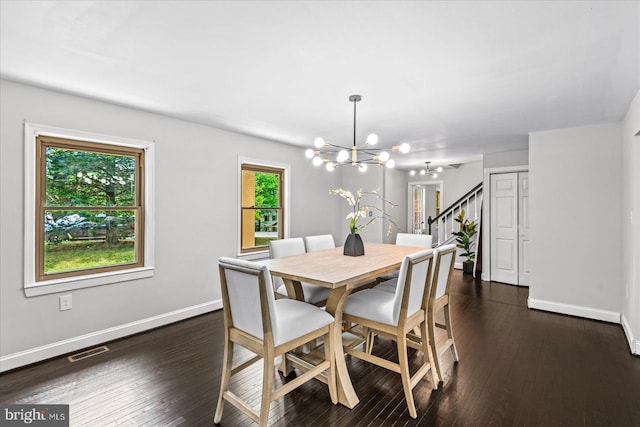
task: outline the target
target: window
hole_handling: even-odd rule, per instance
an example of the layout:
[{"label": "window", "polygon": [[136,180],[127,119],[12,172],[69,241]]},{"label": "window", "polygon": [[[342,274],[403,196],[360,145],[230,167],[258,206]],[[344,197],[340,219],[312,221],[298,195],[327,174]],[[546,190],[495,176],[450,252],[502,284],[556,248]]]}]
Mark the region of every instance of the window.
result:
[{"label": "window", "polygon": [[129,280],[151,276],[153,267],[153,238],[152,195],[153,143],[129,140],[26,124],[26,168],[25,273],[25,292],[31,296]]},{"label": "window", "polygon": [[266,250],[270,240],[281,239],[285,236],[285,229],[284,190],[285,169],[281,168],[241,162],[241,254]]},{"label": "window", "polygon": [[144,223],[143,188],[140,177],[144,166],[144,149],[124,147],[44,136],[37,136],[36,141],[38,155],[36,175],[36,281],[86,274],[92,272],[108,271],[142,266],[144,247]]}]

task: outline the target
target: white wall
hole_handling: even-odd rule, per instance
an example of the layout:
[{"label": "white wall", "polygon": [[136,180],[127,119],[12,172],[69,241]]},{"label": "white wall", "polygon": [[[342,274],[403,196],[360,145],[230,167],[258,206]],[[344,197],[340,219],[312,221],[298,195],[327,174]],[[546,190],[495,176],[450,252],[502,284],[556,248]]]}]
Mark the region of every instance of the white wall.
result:
[{"label": "white wall", "polygon": [[640,135],[640,90],[636,95],[622,124],[623,152],[622,224],[623,286],[622,324],[629,341],[630,349],[636,354],[640,354]]},{"label": "white wall", "polygon": [[[340,210],[340,200],[328,194],[328,189],[340,187],[341,177],[310,166],[301,149],[166,117],[2,80],[0,84],[0,137],[1,192],[0,217],[0,366],[2,370],[87,346],[221,306],[216,259],[221,256],[235,256],[238,236],[238,210],[237,166],[239,156],[291,164],[291,236],[331,233],[344,239],[342,217],[333,213]],[[156,141],[156,270],[153,278],[73,291],[73,310],[59,312],[57,294],[26,298],[23,291],[23,265],[24,147],[23,124],[24,120],[40,124],[129,138]]]},{"label": "white wall", "polygon": [[528,150],[518,150],[514,151],[510,151],[497,153],[483,154],[483,168],[494,168],[529,165],[529,154]]},{"label": "white wall", "polygon": [[609,321],[619,322],[622,305],[622,227],[619,220],[622,214],[622,136],[620,123],[607,124],[531,133],[529,143],[531,245],[531,266],[529,307]]},{"label": "white wall", "polygon": [[384,183],[385,187],[384,194],[384,198],[388,201],[395,204],[395,208],[385,203],[385,212],[389,214],[397,227],[391,226],[391,233],[387,236],[389,221],[384,221],[382,230],[382,242],[387,243],[395,243],[397,232],[407,232],[408,225],[407,222],[407,200],[408,196],[407,191],[407,175],[406,171],[384,168]]},{"label": "white wall", "polygon": [[[359,172],[357,167],[348,166],[340,167],[342,181],[340,187],[355,194],[359,189],[370,192],[375,190],[380,194],[384,194],[384,171],[382,167],[378,167],[370,166],[368,170],[364,173]],[[383,242],[383,221],[378,220],[369,225],[360,233],[364,242],[370,242],[379,243]],[[342,246],[349,232],[349,222],[344,218],[351,210],[344,199],[340,198],[342,213],[340,217],[342,221],[341,230],[335,241],[338,246]],[[362,200],[362,204],[375,205],[382,210],[382,203],[373,196],[369,195],[365,195]]]},{"label": "white wall", "polygon": [[418,174],[414,176],[407,175],[408,182],[423,181],[442,181],[442,197],[441,206],[442,210],[446,209],[454,202],[473,188],[483,180],[483,161],[475,161],[463,164],[458,168],[452,168],[446,169],[439,173],[437,178],[433,178],[422,176]]}]

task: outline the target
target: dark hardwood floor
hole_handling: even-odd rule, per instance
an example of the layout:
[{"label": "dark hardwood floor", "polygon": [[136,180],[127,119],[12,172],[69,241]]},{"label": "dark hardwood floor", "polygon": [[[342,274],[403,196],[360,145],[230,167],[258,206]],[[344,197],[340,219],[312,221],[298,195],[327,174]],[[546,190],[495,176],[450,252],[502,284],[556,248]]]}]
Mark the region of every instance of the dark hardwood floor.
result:
[{"label": "dark hardwood floor", "polygon": [[[490,425],[579,426],[583,425],[640,426],[640,358],[630,355],[622,329],[617,325],[526,309],[527,289],[469,279],[456,270],[452,299],[452,319],[461,362],[454,365],[450,357],[446,360],[444,384],[435,392],[425,379],[415,389],[418,420],[409,417],[399,375],[349,357],[347,366],[361,402],[353,410],[331,405],[326,385],[312,380],[271,405],[271,425],[310,426],[377,426],[438,425],[483,426]],[[219,311],[109,343],[110,351],[75,363],[59,358],[0,375],[0,401],[4,403],[70,403],[71,426],[211,426],[220,384],[223,340],[222,315]],[[246,374],[240,374],[232,383],[232,388],[258,405],[262,368],[256,363]],[[248,418],[227,403],[222,420],[222,426],[248,426],[252,424]],[[377,338],[374,354],[396,358],[393,342]],[[412,360],[422,357],[420,353],[410,352]],[[239,350],[239,358],[249,354]]]}]

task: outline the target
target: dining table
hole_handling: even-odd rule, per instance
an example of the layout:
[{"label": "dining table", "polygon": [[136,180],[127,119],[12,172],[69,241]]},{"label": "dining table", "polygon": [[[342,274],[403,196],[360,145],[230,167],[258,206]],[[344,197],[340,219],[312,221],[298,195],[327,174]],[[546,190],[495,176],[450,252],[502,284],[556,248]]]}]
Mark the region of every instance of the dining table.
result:
[{"label": "dining table", "polygon": [[[270,259],[261,262],[267,267],[272,275],[282,278],[286,286],[288,297],[304,301],[301,282],[327,287],[331,289],[326,304],[326,311],[333,315],[336,326],[333,335],[336,380],[338,395],[338,402],[349,408],[355,407],[359,401],[348,372],[343,349],[342,321],[343,309],[349,294],[357,287],[364,284],[375,282],[377,278],[398,270],[403,260],[407,255],[424,250],[424,248],[380,243],[370,243],[364,242],[365,254],[361,256],[348,256],[343,254],[343,247],[299,254],[287,257]],[[292,354],[293,359],[298,356]]]}]

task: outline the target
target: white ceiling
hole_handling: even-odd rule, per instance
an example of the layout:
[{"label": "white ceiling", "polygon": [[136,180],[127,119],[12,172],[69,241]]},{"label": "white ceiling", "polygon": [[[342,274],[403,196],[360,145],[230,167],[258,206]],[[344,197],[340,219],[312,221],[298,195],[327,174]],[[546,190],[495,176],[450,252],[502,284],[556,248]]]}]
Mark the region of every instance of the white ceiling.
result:
[{"label": "white ceiling", "polygon": [[640,2],[478,2],[338,2],[104,1],[17,2],[1,0],[0,74],[3,78],[38,85],[308,148],[317,135],[346,146],[352,143],[353,108],[347,96],[358,93],[364,98],[358,105],[358,140],[375,131],[384,147],[409,141],[413,153],[394,156],[398,167],[409,168],[429,160],[434,165],[459,163],[480,158],[485,153],[528,148],[528,132],[620,120],[640,87]]}]

